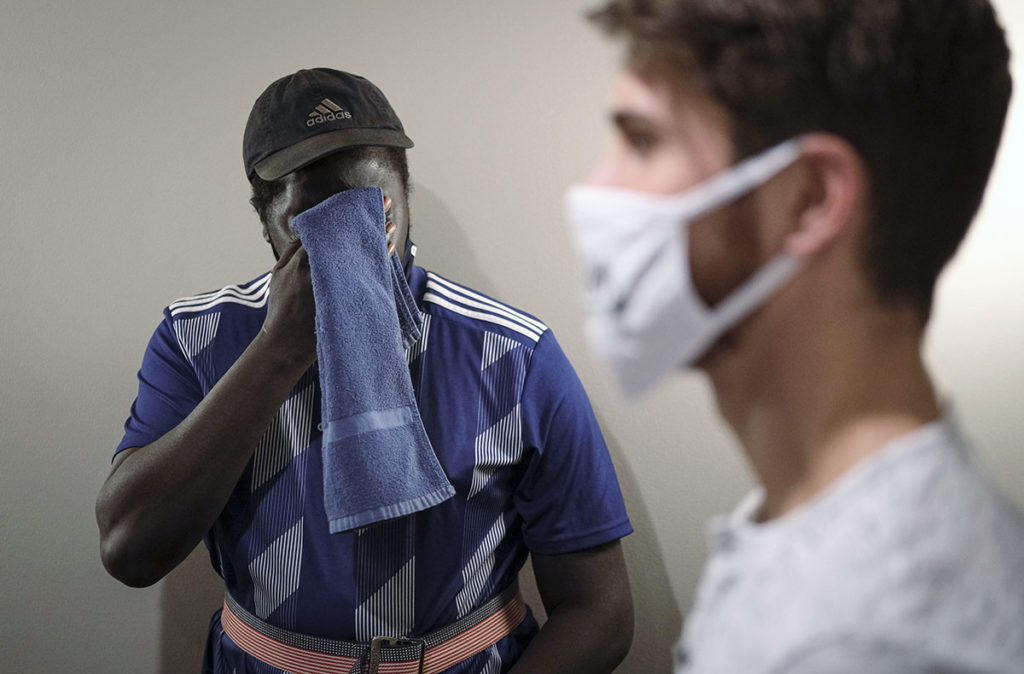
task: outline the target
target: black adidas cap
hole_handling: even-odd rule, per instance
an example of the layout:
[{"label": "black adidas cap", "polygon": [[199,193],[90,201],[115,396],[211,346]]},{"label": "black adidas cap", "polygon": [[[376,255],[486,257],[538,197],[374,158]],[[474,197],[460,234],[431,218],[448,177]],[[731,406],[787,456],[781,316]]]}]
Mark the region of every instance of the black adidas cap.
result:
[{"label": "black adidas cap", "polygon": [[283,77],[272,83],[255,102],[245,129],[243,141],[243,156],[247,178],[254,173],[265,180],[274,180],[332,153],[349,147],[373,145],[409,148],[414,144],[406,135],[401,122],[381,91],[367,79],[341,71],[325,68],[313,68]]}]

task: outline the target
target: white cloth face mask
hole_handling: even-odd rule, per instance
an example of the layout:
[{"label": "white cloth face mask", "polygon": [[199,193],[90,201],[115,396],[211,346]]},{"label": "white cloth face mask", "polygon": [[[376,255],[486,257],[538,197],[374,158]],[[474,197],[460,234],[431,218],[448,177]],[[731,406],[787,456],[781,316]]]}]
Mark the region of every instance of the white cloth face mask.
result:
[{"label": "white cloth face mask", "polygon": [[799,257],[781,252],[712,308],[701,299],[694,286],[689,259],[689,226],[694,220],[759,187],[800,157],[800,141],[797,137],[760,153],[675,196],[664,196],[621,189],[576,184],[566,192],[566,215],[584,268],[585,328],[592,349],[607,362],[616,381],[627,397],[640,396],[681,365],[692,365],[725,333],[762,304],[802,266]]}]

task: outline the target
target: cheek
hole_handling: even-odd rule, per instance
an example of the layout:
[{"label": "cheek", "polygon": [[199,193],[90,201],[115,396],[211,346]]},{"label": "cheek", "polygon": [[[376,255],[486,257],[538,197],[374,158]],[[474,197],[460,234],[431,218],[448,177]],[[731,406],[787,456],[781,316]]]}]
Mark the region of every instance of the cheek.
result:
[{"label": "cheek", "polygon": [[292,242],[298,238],[286,220],[275,219],[265,229],[265,238],[267,238],[277,254],[283,252]]},{"label": "cheek", "polygon": [[407,210],[396,204],[392,209],[390,213],[386,215],[386,219],[394,224],[396,227],[394,238],[397,246],[401,247],[408,236],[409,232],[409,219]]},{"label": "cheek", "polygon": [[264,226],[265,236],[276,246],[280,249],[294,236],[289,223],[289,214],[295,211],[289,200],[278,199],[267,211],[267,222]]},{"label": "cheek", "polygon": [[698,295],[711,307],[715,306],[753,274],[760,264],[755,224],[745,204],[741,202],[693,222],[689,232],[689,261],[691,269],[691,277]]}]

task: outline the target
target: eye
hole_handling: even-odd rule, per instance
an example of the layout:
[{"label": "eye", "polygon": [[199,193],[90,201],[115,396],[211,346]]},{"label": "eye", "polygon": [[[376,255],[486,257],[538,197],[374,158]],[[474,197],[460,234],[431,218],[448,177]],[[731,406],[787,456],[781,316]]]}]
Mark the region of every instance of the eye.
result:
[{"label": "eye", "polygon": [[643,158],[655,151],[662,139],[662,130],[659,124],[642,114],[627,110],[623,110],[614,113],[612,120],[622,147],[638,157]]},{"label": "eye", "polygon": [[640,155],[645,156],[653,150],[657,143],[657,139],[653,134],[643,131],[628,131],[623,134],[626,142],[631,149]]}]

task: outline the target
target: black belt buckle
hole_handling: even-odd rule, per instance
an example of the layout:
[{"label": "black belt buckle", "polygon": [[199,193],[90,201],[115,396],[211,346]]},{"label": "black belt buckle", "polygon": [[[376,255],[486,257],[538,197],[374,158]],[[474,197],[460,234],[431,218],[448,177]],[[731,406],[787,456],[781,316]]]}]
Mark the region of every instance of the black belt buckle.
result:
[{"label": "black belt buckle", "polygon": [[384,647],[397,647],[414,645],[419,646],[419,659],[418,674],[423,674],[424,670],[424,663],[426,648],[426,643],[424,639],[420,638],[403,637],[377,636],[371,640],[366,674],[377,674],[381,659],[381,649]]}]

